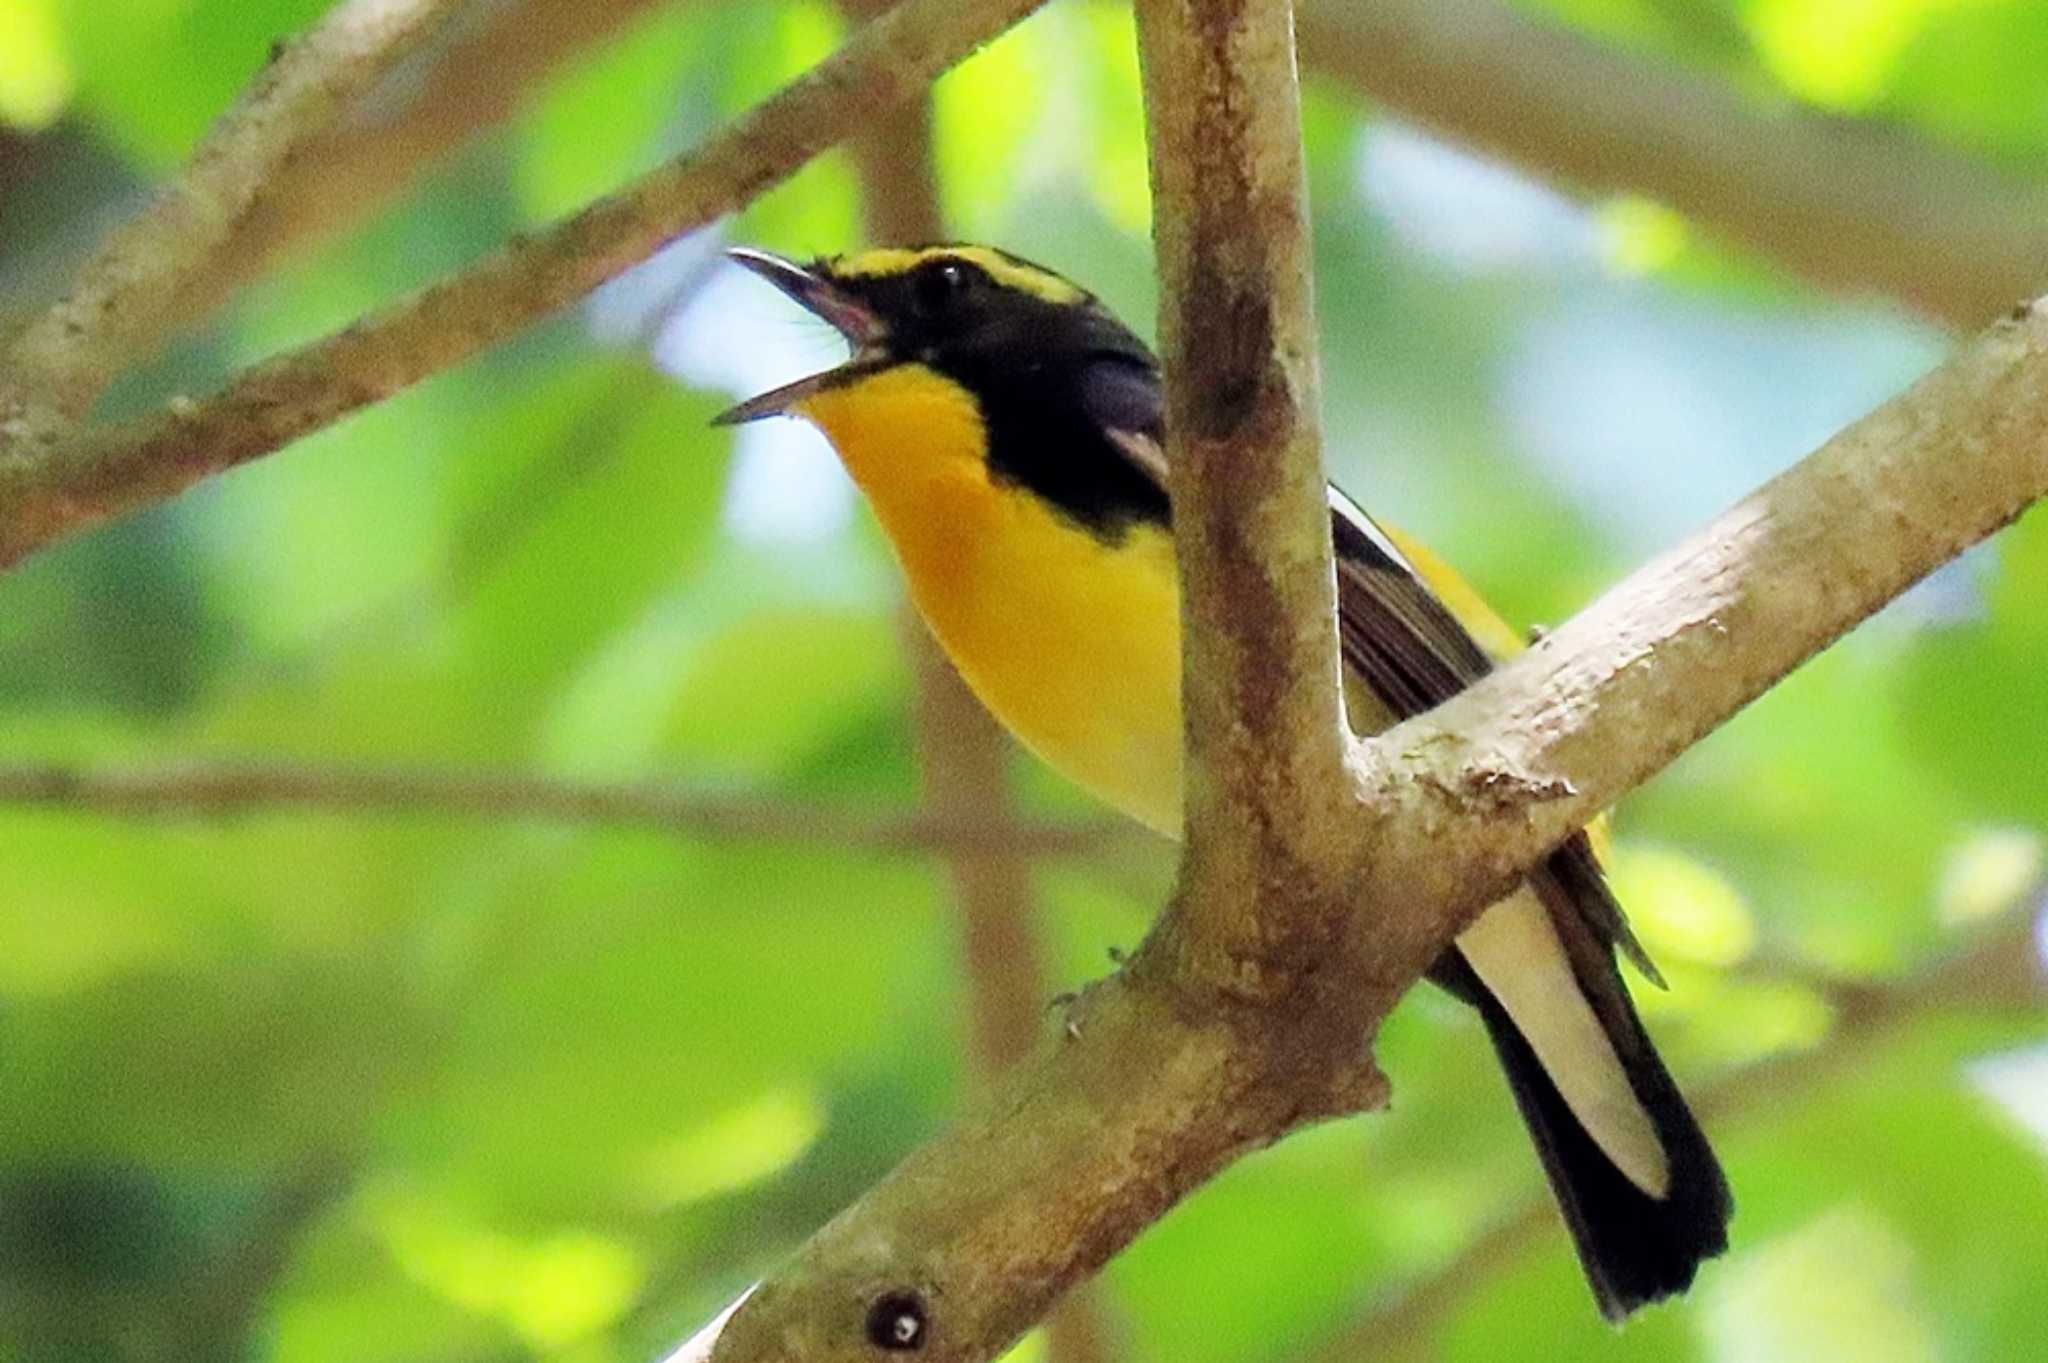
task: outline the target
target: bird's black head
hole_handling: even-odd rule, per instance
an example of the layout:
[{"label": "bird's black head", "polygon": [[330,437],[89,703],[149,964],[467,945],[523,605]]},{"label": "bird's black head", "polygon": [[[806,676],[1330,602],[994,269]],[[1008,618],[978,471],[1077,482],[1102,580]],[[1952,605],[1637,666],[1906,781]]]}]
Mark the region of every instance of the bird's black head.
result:
[{"label": "bird's black head", "polygon": [[1118,433],[1139,432],[1158,440],[1161,402],[1155,361],[1147,347],[1090,293],[1051,271],[984,245],[944,245],[912,248],[879,248],[800,265],[763,252],[737,248],[730,255],[839,331],[853,350],[846,364],[743,402],[717,419],[730,424],[788,411],[812,395],[900,365],[918,365],[952,381],[972,396],[983,418],[992,475],[1037,491],[1061,511],[1097,529],[1114,532],[1134,521],[1165,521],[1167,498],[1156,477],[1132,466],[1117,444]]},{"label": "bird's black head", "polygon": [[1003,383],[1105,356],[1152,368],[1149,350],[1091,294],[1049,270],[986,246],[947,245],[910,248],[881,248],[816,260],[806,267],[761,251],[739,248],[729,255],[837,329],[854,350],[849,364],[739,405],[720,420],[741,421],[781,412],[820,387],[895,363],[918,363],[952,377],[979,393],[990,382]]}]

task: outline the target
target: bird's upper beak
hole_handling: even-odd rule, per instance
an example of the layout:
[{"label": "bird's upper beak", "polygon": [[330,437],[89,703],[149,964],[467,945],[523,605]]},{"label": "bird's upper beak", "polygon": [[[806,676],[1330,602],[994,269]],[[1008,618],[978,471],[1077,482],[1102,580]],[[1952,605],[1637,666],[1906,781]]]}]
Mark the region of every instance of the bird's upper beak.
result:
[{"label": "bird's upper beak", "polygon": [[741,247],[727,250],[730,259],[764,278],[811,313],[832,325],[851,345],[854,357],[845,365],[789,383],[734,406],[712,420],[715,425],[737,424],[784,412],[803,399],[865,368],[882,338],[883,326],[877,315],[828,276],[767,252]]}]

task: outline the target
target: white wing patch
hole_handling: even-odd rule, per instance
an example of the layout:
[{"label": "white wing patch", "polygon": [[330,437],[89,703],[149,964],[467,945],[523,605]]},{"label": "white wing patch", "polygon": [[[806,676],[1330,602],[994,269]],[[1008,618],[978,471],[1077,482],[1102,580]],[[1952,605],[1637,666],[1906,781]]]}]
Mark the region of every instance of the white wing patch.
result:
[{"label": "white wing patch", "polygon": [[1456,942],[1472,968],[1513,1020],[1574,1116],[1619,1170],[1644,1193],[1662,1200],[1670,1191],[1670,1162],[1648,1112],[1636,1096],[1611,1042],[1581,991],[1548,914],[1532,890],[1525,887],[1488,908]]},{"label": "white wing patch", "polygon": [[1341,490],[1332,484],[1327,486],[1328,503],[1334,515],[1346,521],[1362,534],[1391,561],[1421,582],[1421,575],[1415,567],[1371,518]]}]

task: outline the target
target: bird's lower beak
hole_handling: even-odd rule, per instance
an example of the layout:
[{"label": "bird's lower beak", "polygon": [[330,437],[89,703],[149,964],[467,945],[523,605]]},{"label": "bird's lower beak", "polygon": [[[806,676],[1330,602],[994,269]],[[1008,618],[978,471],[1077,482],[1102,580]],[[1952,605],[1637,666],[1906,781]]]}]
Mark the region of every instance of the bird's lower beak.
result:
[{"label": "bird's lower beak", "polygon": [[727,256],[765,279],[810,312],[833,326],[853,348],[853,358],[845,365],[787,384],[734,406],[713,419],[715,425],[737,424],[784,412],[811,395],[863,370],[882,334],[882,326],[875,314],[826,276],[770,253],[747,248],[730,248]]}]

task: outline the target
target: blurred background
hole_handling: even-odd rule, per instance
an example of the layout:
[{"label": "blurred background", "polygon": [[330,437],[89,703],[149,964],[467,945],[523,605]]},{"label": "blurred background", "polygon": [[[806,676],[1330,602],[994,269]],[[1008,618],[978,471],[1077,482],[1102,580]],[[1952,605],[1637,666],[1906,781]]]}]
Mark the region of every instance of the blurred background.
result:
[{"label": "blurred background", "polygon": [[[886,551],[819,439],[795,423],[706,425],[729,402],[838,357],[830,334],[716,258],[728,240],[805,255],[880,237],[971,238],[1044,261],[1100,293],[1146,335],[1153,329],[1143,124],[1124,5],[1060,0],[945,78],[928,113],[880,123],[721,226],[673,247],[540,330],[281,453],[99,532],[73,539],[0,578],[0,1359],[275,1363],[637,1363],[689,1332],[932,1131],[1047,1025],[1045,1004],[1136,944],[1172,878],[1171,854],[1008,751],[924,651]],[[1638,986],[1650,1026],[1713,1128],[1738,1192],[1735,1244],[1682,1304],[1647,1312],[1623,1333],[1599,1320],[1474,1018],[1420,991],[1388,1025],[1392,1113],[1326,1126],[1240,1164],[1172,1213],[1016,1355],[1051,1362],[1265,1363],[1269,1359],[1858,1360],[2048,1358],[2048,1021],[2038,980],[2048,878],[2048,513],[1946,568],[1703,743],[1620,810],[1614,873],[1672,988]],[[1726,99],[1790,142],[1817,134],[1908,144],[1961,176],[1915,185],[1898,211],[1923,226],[1930,278],[1985,264],[1981,240],[1942,233],[1976,210],[1944,195],[2032,194],[2048,153],[2048,8],[2025,0],[1459,0],[1436,7],[1322,1],[1305,74],[1329,453],[1333,474],[1371,510],[1431,538],[1518,624],[1549,623],[1938,362],[1956,335],[1990,319],[1978,300],[1803,280],[1746,228],[1769,236],[1791,209],[1734,176],[1718,216],[1628,190],[1629,163],[1594,189],[1546,186],[1381,103],[1372,63],[1394,47],[1343,43],[1366,11],[1505,25],[1539,86],[1553,52],[1586,54],[1642,74],[1574,90],[1584,70],[1555,66],[1559,106],[1625,89]],[[339,325],[688,146],[831,51],[852,20],[816,0],[480,0],[377,88],[263,205],[255,235],[166,306],[191,324],[151,363],[124,375],[100,406],[108,416],[208,389],[235,367]],[[46,303],[108,226],[133,212],[317,0],[0,0],[0,320]]]}]

